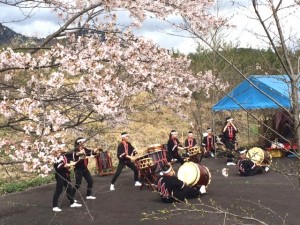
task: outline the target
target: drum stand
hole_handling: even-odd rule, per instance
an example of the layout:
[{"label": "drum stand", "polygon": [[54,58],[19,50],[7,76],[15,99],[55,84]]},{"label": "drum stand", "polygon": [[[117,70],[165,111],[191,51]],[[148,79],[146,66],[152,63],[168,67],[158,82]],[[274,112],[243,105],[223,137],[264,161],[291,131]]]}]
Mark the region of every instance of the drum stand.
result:
[{"label": "drum stand", "polygon": [[188,161],[196,163],[200,163],[202,159],[201,155],[199,152],[198,154],[191,156],[190,155]]},{"label": "drum stand", "polygon": [[153,191],[155,191],[154,185],[156,181],[155,171],[157,166],[157,164],[152,165],[154,166],[145,167],[147,168],[142,168],[138,167],[139,172],[140,174],[140,176],[142,183],[141,187],[140,185],[140,190],[142,190],[144,186],[148,186],[152,188]]}]

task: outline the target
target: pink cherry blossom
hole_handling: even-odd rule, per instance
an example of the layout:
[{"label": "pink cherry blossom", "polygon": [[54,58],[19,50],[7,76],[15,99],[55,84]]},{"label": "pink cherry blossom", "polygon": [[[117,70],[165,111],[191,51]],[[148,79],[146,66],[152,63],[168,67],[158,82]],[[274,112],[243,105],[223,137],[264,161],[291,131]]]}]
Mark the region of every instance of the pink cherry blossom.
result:
[{"label": "pink cherry blossom", "polygon": [[[105,123],[107,127],[113,128],[119,123],[124,123],[130,114],[139,110],[132,101],[136,96],[145,95],[144,105],[155,102],[171,108],[184,117],[180,107],[190,101],[192,92],[202,89],[207,92],[217,84],[220,88],[227,86],[212,75],[211,71],[195,74],[190,70],[190,61],[186,55],[180,55],[174,56],[169,50],[161,48],[151,41],[135,36],[131,29],[139,27],[150,13],[158,18],[165,19],[171,15],[179,15],[188,23],[191,28],[200,33],[204,33],[214,26],[218,26],[224,22],[218,18],[214,18],[209,12],[214,2],[210,0],[202,1],[183,0],[155,1],[140,0],[134,1],[123,0],[109,1],[84,1],[80,0],[72,1],[51,0],[44,4],[49,7],[62,18],[65,23],[59,31],[46,39],[40,46],[45,48],[26,53],[15,51],[10,48],[5,49],[0,52],[0,72],[5,78],[7,85],[13,87],[2,92],[2,99],[0,103],[0,115],[8,121],[8,127],[20,130],[23,136],[16,140],[10,140],[9,145],[14,147],[9,152],[11,160],[24,160],[24,170],[29,172],[36,171],[43,174],[49,173],[52,168],[53,158],[52,153],[65,138],[76,134],[78,129],[86,129],[85,124],[96,122]],[[121,30],[117,23],[115,9],[128,10],[134,19],[133,24]],[[75,31],[77,24],[86,24],[82,28],[101,31],[101,36],[95,32],[79,36]],[[35,7],[40,3],[34,1],[21,3],[19,7]],[[0,143],[5,148],[8,144],[4,138]],[[184,28],[186,24],[175,25]],[[102,12],[103,17],[98,16]]]}]

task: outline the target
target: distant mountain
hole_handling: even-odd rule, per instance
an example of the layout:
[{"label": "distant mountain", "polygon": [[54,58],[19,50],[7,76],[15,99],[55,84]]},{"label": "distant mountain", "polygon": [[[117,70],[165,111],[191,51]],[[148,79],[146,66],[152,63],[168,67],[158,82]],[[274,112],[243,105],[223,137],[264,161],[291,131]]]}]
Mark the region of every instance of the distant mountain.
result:
[{"label": "distant mountain", "polygon": [[[41,39],[34,37],[29,37],[16,32],[0,23],[0,46],[5,47],[17,48],[24,47],[34,47],[44,40],[42,37]],[[96,30],[91,30],[84,28],[76,30],[72,32],[78,36],[82,36],[93,35],[95,34],[99,36],[99,40],[101,41],[105,41],[105,32]],[[53,39],[51,43],[64,39],[61,37],[58,39]]]},{"label": "distant mountain", "polygon": [[40,41],[40,39],[36,38],[29,37],[21,34],[17,33],[9,28],[0,23],[0,45],[3,46],[18,47],[26,45],[26,44],[35,42],[35,43]]}]

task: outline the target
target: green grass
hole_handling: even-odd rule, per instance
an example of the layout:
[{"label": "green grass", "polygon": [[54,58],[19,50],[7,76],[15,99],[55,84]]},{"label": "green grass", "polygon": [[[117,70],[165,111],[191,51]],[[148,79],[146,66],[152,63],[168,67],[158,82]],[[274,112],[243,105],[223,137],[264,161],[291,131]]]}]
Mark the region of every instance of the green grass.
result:
[{"label": "green grass", "polygon": [[18,181],[6,182],[2,180],[0,180],[0,195],[8,193],[19,192],[24,191],[31,187],[35,187],[47,184],[52,182],[55,180],[53,175],[52,175],[45,177],[40,177],[40,176],[31,179]]}]

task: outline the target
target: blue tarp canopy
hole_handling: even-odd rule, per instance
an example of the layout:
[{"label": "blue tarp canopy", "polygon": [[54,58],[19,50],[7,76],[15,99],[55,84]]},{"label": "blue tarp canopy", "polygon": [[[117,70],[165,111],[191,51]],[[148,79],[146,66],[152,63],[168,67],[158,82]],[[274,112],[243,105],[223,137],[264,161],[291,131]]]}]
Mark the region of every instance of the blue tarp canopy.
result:
[{"label": "blue tarp canopy", "polygon": [[[275,108],[280,108],[280,106],[289,109],[291,108],[290,95],[290,81],[288,75],[252,75],[247,78],[260,90],[257,90],[248,80],[244,80],[227,95],[212,107],[212,111],[221,111],[230,110],[228,111],[236,110],[240,110],[244,109],[251,110]],[[265,93],[272,98],[271,99],[263,94]],[[275,102],[272,100],[274,98]],[[278,102],[280,105],[279,107]]]}]

